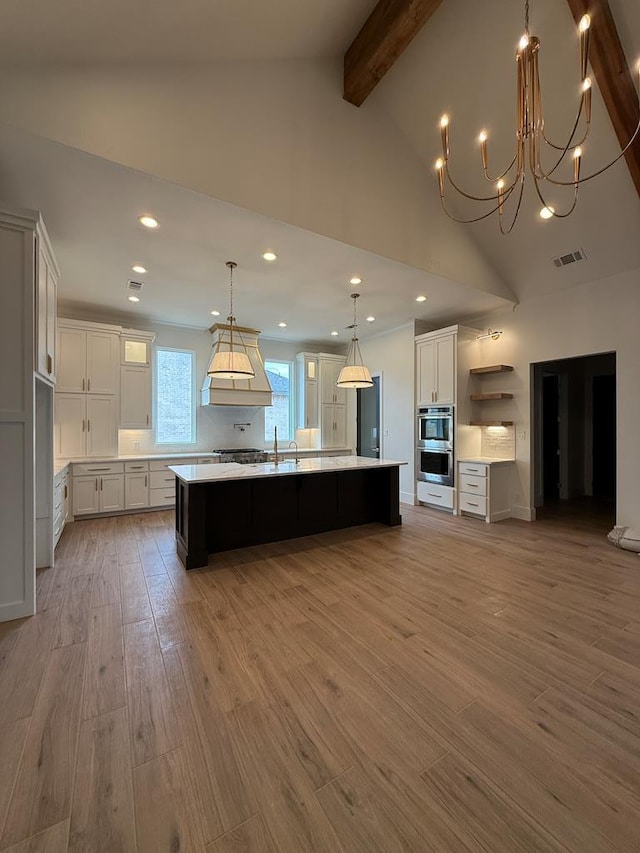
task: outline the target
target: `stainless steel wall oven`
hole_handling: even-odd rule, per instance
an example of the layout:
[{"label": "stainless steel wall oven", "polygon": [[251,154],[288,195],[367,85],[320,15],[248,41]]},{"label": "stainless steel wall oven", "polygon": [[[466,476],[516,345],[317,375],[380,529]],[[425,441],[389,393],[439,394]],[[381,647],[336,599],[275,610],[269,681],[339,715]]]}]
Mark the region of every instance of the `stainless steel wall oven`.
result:
[{"label": "stainless steel wall oven", "polygon": [[418,408],[417,421],[416,476],[418,480],[452,486],[454,482],[453,454],[454,450],[454,406],[426,406]]}]

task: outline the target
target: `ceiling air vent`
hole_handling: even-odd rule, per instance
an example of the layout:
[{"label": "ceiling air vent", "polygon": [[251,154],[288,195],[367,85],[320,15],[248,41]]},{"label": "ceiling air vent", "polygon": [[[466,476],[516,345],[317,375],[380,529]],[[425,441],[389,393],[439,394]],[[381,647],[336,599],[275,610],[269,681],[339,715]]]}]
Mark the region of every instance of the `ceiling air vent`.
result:
[{"label": "ceiling air vent", "polygon": [[583,249],[579,249],[564,255],[553,258],[554,265],[558,268],[586,259],[586,255]]},{"label": "ceiling air vent", "polygon": [[132,293],[137,294],[141,291],[143,287],[143,283],[131,280],[127,281],[127,289]]}]

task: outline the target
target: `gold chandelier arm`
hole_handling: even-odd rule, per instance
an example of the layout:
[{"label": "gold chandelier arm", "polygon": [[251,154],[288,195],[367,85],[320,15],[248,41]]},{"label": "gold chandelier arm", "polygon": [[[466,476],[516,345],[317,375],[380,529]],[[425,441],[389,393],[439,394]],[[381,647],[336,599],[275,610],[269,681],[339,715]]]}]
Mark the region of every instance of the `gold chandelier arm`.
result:
[{"label": "gold chandelier arm", "polygon": [[554,218],[566,218],[572,213],[576,206],[578,197],[578,188],[579,182],[571,182],[569,185],[574,185],[574,195],[573,202],[568,210],[563,213],[556,212],[554,208],[547,203],[543,196],[538,183],[538,179],[535,174],[533,175],[534,187],[537,195],[543,206],[551,213]]},{"label": "gold chandelier arm", "polygon": [[[455,216],[447,209],[443,191],[440,194],[442,208],[446,215],[453,221],[464,224],[474,223],[485,219],[492,215],[502,207],[505,200],[507,200],[513,191],[515,185],[512,185],[509,189],[505,191],[502,198],[497,205],[487,212],[477,217],[470,219],[462,219]],[[470,196],[466,196],[475,200],[483,200],[481,199],[474,199]],[[498,198],[501,196],[497,196],[494,198]]]},{"label": "gold chandelier arm", "polygon": [[[502,179],[510,172],[517,160],[518,155],[517,151],[511,162],[505,171],[496,177],[492,177],[488,174],[488,170],[484,164],[484,157],[483,160],[483,169],[484,177],[490,182],[496,182]],[[517,176],[515,180],[517,182]]]},{"label": "gold chandelier arm", "polygon": [[[478,197],[467,193],[459,187],[452,178],[449,171],[447,161],[445,161],[443,167],[448,181],[459,194],[468,199],[475,201],[493,201],[498,200],[500,194],[495,194],[491,196],[483,197]],[[505,195],[511,191],[516,184],[520,176],[518,174],[512,184],[504,189],[504,193]]]},{"label": "gold chandelier arm", "polygon": [[589,180],[600,175],[608,169],[624,156],[627,151],[636,140],[640,132],[640,119],[632,136],[618,155],[610,162],[595,172],[585,177],[581,178],[577,181],[560,181],[547,177],[546,180],[555,185],[562,186],[567,186],[584,183]]},{"label": "gold chandelier arm", "polygon": [[505,231],[503,224],[503,220],[502,209],[499,210],[499,224],[500,230],[503,235],[510,234],[517,220],[523,198],[524,186],[524,172],[520,181],[520,188],[517,205],[510,225]]}]

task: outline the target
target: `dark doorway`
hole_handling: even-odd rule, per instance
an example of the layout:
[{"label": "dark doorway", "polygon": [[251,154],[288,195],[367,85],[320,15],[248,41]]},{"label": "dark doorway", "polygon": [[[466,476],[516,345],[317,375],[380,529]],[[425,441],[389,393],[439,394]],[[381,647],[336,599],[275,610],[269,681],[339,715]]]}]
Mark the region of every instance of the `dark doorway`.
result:
[{"label": "dark doorway", "polygon": [[380,376],[373,376],[373,386],[357,390],[357,455],[372,458],[380,458]]},{"label": "dark doorway", "polygon": [[593,376],[592,393],[593,404],[592,413],[593,447],[592,452],[592,489],[594,497],[613,500],[615,496],[616,474],[616,398],[615,375]]},{"label": "dark doorway", "polygon": [[559,375],[544,375],[542,389],[543,466],[543,496],[545,502],[559,498],[560,480],[559,387]]},{"label": "dark doorway", "polygon": [[602,353],[592,355],[539,363],[532,366],[533,394],[533,458],[534,502],[539,518],[570,518],[577,523],[599,524],[611,527],[615,522],[616,474],[616,353]]}]

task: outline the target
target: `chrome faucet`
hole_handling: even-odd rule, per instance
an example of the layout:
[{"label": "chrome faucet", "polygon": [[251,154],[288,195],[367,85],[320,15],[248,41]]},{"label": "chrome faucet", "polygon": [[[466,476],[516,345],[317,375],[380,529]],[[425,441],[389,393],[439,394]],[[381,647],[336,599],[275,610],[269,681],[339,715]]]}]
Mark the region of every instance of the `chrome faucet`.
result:
[{"label": "chrome faucet", "polygon": [[291,448],[291,444],[295,446],[295,464],[297,465],[299,464],[298,449],[297,441],[293,440],[291,442],[290,440],[288,447]]}]

